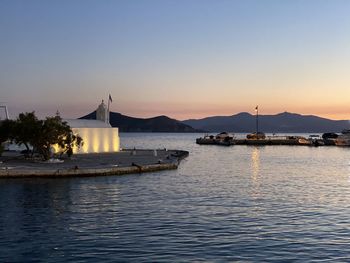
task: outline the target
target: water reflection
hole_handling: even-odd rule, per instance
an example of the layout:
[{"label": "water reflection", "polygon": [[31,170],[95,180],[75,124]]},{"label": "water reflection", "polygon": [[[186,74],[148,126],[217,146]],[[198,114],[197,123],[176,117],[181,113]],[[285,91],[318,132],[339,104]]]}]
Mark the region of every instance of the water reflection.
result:
[{"label": "water reflection", "polygon": [[252,262],[271,260],[277,262],[290,261],[346,261],[350,253],[349,239],[350,190],[348,180],[349,148],[272,146],[260,147],[235,146],[226,148],[195,145],[194,140],[203,134],[122,134],[123,147],[187,149],[191,154],[178,170],[138,175],[41,180],[0,180],[0,262],[44,261],[49,262],[115,262],[179,262],[245,261]]},{"label": "water reflection", "polygon": [[252,176],[253,181],[256,182],[259,180],[260,162],[260,149],[257,147],[255,147],[252,152],[251,156],[251,160]]},{"label": "water reflection", "polygon": [[[115,225],[118,219],[119,209],[119,201],[120,192],[119,185],[114,182],[112,178],[103,178],[101,179],[91,180],[91,183],[85,183],[77,184],[75,188],[71,190],[71,201],[68,207],[69,215],[67,218],[69,230],[73,232],[79,233],[79,239],[85,239],[90,231],[100,231],[100,237],[111,234],[101,230],[102,226],[109,225]],[[84,217],[84,223],[81,222],[81,215]],[[80,215],[79,218],[75,215]]]},{"label": "water reflection", "polygon": [[251,153],[251,167],[252,173],[251,171],[252,189],[252,196],[254,199],[257,198],[261,197],[261,189],[260,191],[261,183],[260,164],[260,151],[259,147],[254,147]]}]

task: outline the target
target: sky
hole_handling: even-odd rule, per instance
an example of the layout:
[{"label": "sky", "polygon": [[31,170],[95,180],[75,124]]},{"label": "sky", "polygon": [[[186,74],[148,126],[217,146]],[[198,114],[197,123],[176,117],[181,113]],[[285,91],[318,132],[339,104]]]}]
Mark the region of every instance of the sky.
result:
[{"label": "sky", "polygon": [[303,114],[311,114],[334,119],[350,119],[350,1],[344,0],[241,0],[84,0],[55,1],[41,0],[0,0],[0,103],[7,105],[12,118],[21,112],[34,111],[41,117],[54,115],[58,109],[63,118],[77,118],[95,110],[103,98],[106,102],[110,93],[112,97],[111,111],[137,117],[148,117],[163,115],[182,120],[218,115],[231,115],[241,112],[254,113],[255,106],[259,105],[259,114],[274,114],[286,111]]}]

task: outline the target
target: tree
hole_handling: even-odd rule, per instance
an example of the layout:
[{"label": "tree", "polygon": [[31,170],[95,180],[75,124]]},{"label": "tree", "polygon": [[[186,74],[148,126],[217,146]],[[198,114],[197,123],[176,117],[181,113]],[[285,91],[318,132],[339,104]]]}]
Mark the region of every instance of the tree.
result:
[{"label": "tree", "polygon": [[12,139],[11,137],[12,135],[15,123],[13,120],[9,120],[7,119],[0,122],[0,157],[4,149],[3,143]]},{"label": "tree", "polygon": [[66,122],[62,121],[61,117],[58,115],[54,117],[47,117],[42,123],[41,128],[39,131],[39,135],[34,138],[35,139],[32,143],[34,149],[42,155],[45,160],[49,160],[53,146],[56,145],[61,149],[61,154],[66,153],[70,157],[73,153],[73,146],[81,147],[83,143],[82,139],[79,135],[75,135],[70,127]]},{"label": "tree", "polygon": [[29,113],[21,113],[15,121],[3,121],[0,127],[0,140],[5,141],[9,139],[19,145],[24,145],[29,153],[32,145],[32,153],[37,152],[46,160],[47,160],[51,157],[53,146],[56,145],[60,148],[62,154],[67,153],[68,157],[72,155],[74,146],[78,147],[78,148],[82,146],[83,142],[82,138],[78,135],[74,134],[71,128],[66,122],[62,121],[61,117],[57,115],[54,117],[48,117],[44,120],[38,120],[34,112]]},{"label": "tree", "polygon": [[35,116],[35,112],[29,112],[31,113],[25,112],[27,113],[21,113],[15,121],[12,133],[12,138],[15,143],[19,145],[25,145],[27,152],[30,152],[30,145],[34,147],[34,144],[38,139],[40,135],[41,128],[44,122],[40,120]]},{"label": "tree", "polygon": [[9,140],[11,140],[11,136],[13,133],[15,123],[13,120],[9,120],[7,119],[0,122],[0,144],[1,144]]}]

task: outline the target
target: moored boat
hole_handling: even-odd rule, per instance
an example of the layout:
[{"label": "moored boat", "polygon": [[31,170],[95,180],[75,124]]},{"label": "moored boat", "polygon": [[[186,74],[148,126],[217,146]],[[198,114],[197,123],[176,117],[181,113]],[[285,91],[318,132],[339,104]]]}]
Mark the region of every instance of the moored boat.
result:
[{"label": "moored boat", "polygon": [[255,132],[250,134],[249,134],[246,136],[248,140],[254,140],[265,139],[266,137],[265,133],[261,132]]},{"label": "moored boat", "polygon": [[206,144],[210,145],[211,144],[215,144],[215,136],[211,135],[206,135],[203,137],[197,138],[196,141],[197,144]]},{"label": "moored boat", "polygon": [[339,135],[335,133],[331,132],[327,132],[329,133],[324,133],[322,136],[322,138],[324,142],[324,144],[329,146],[330,145],[335,145],[335,140],[337,139]]},{"label": "moored boat", "polygon": [[338,146],[350,146],[350,130],[343,130],[341,135],[340,135],[335,139],[334,140],[335,145]]},{"label": "moored boat", "polygon": [[309,139],[302,137],[298,139],[298,144],[300,145],[304,145],[311,146],[312,144],[312,143]]},{"label": "moored boat", "polygon": [[234,135],[226,132],[221,132],[215,136],[206,134],[204,137],[197,138],[196,141],[197,144],[210,145],[222,145],[226,146],[233,145],[234,143]]}]

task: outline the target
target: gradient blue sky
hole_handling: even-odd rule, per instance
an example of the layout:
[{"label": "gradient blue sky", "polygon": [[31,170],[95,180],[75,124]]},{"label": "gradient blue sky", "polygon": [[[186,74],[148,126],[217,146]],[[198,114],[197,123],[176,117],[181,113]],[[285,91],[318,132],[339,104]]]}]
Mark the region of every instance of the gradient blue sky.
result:
[{"label": "gradient blue sky", "polygon": [[74,0],[68,1],[0,0],[0,102],[6,102],[13,116],[23,111],[35,110],[40,116],[53,115],[58,109],[63,117],[78,117],[95,109],[101,100],[111,94],[114,99],[111,110],[134,116],[147,117],[164,114],[178,119],[197,118],[212,115],[229,115],[243,111],[254,112],[255,105],[259,104],[261,114],[272,114],[285,111],[319,115],[336,119],[350,119],[350,1],[332,0],[305,1],[233,0],[172,0],[82,1]]}]

